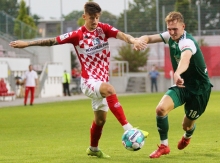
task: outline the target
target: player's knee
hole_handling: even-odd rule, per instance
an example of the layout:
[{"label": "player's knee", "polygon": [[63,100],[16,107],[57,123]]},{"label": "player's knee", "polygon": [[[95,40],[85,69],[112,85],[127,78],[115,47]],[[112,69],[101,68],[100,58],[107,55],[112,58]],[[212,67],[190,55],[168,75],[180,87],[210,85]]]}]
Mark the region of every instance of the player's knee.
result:
[{"label": "player's knee", "polygon": [[97,119],[95,123],[99,126],[103,126],[105,124],[106,120],[104,119],[99,119],[98,121]]},{"label": "player's knee", "polygon": [[107,93],[110,95],[115,94],[115,90],[114,90],[113,86],[110,85],[107,89]]},{"label": "player's knee", "polygon": [[112,85],[108,84],[106,84],[103,91],[105,95],[105,97],[109,96],[116,93],[114,87]]},{"label": "player's knee", "polygon": [[158,105],[156,108],[156,114],[159,116],[165,116],[167,113],[166,109],[161,105]]}]

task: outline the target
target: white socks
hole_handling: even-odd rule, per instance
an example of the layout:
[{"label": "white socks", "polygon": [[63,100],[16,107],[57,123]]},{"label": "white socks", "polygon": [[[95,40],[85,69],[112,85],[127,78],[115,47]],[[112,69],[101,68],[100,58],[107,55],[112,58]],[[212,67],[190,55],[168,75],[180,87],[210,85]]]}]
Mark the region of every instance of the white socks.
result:
[{"label": "white socks", "polygon": [[168,146],[168,139],[164,140],[161,140],[161,144]]},{"label": "white socks", "polygon": [[125,124],[124,126],[122,126],[125,131],[133,128],[133,126],[129,123]]},{"label": "white socks", "polygon": [[99,151],[99,148],[97,147],[91,147],[90,145],[90,150],[94,152],[95,152]]}]

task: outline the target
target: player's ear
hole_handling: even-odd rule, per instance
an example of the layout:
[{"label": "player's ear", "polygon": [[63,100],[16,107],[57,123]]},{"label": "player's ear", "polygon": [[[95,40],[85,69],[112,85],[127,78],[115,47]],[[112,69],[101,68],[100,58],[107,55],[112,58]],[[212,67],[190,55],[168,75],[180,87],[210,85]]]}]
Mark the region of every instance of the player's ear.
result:
[{"label": "player's ear", "polygon": [[183,23],[183,27],[185,30],[185,23]]},{"label": "player's ear", "polygon": [[86,15],[84,14],[82,14],[82,18],[85,20],[86,19]]}]

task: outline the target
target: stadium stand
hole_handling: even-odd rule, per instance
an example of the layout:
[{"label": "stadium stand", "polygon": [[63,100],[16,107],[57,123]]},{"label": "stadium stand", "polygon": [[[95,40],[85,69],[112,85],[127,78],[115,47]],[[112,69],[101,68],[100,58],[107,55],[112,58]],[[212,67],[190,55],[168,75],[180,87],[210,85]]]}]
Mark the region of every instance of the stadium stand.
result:
[{"label": "stadium stand", "polygon": [[15,98],[15,93],[13,92],[9,92],[6,85],[5,81],[2,79],[0,79],[0,97],[1,101],[5,101],[6,99],[6,97],[10,97],[11,100],[14,100]]}]

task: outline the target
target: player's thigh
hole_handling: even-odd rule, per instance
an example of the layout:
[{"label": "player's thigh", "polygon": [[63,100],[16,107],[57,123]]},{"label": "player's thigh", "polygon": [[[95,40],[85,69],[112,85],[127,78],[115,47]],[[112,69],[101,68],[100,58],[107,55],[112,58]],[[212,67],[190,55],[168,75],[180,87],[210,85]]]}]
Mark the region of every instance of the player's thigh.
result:
[{"label": "player's thigh", "polygon": [[101,94],[100,93],[100,87],[103,82],[98,80],[92,79],[87,79],[81,78],[81,88],[83,93],[87,96],[91,98],[102,98]]},{"label": "player's thigh", "polygon": [[173,101],[171,97],[165,94],[160,101],[156,108],[156,112],[158,116],[164,116],[168,114],[174,107],[174,105]]},{"label": "player's thigh", "polygon": [[82,77],[81,81],[81,85],[82,91],[84,94],[92,99],[92,107],[94,111],[96,111],[101,110],[106,112],[108,111],[108,107],[106,99],[101,96],[100,91],[100,87],[103,82],[102,81],[98,81],[94,79],[83,79]]},{"label": "player's thigh", "polygon": [[169,88],[169,90],[164,94],[170,96],[172,100],[174,105],[173,108],[177,108],[179,106],[183,105],[185,103],[186,95],[187,94],[185,88],[180,88],[176,86],[174,87]]},{"label": "player's thigh", "polygon": [[187,117],[188,118],[192,120],[194,120],[198,118],[205,112],[206,108],[207,105],[210,97],[211,89],[212,88],[208,89],[209,90],[203,92],[203,94],[199,95],[190,94],[185,104],[185,113]]},{"label": "player's thigh", "polygon": [[97,111],[101,110],[107,112],[109,108],[108,109],[108,105],[106,99],[107,98],[93,98],[92,101],[92,107],[93,111]]},{"label": "player's thigh", "polygon": [[100,93],[102,96],[103,97],[107,97],[113,94],[116,94],[115,90],[113,86],[106,82],[103,82],[100,87]]}]

